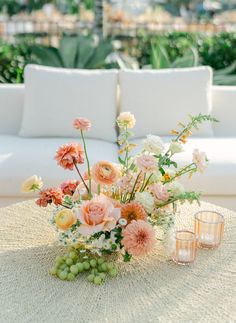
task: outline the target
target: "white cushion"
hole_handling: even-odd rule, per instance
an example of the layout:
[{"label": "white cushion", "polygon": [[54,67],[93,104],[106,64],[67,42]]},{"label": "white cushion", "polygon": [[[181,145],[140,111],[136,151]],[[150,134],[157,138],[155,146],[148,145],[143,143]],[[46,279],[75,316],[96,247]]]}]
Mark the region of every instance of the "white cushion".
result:
[{"label": "white cushion", "polygon": [[236,137],[236,129],[235,125],[236,115],[236,86],[213,86],[213,114],[220,122],[213,125],[214,134],[218,136],[232,136]]},{"label": "white cushion", "polygon": [[[57,186],[67,179],[79,178],[75,171],[68,171],[58,166],[54,158],[57,148],[62,144],[75,141],[75,138],[22,138],[15,136],[0,136],[0,177],[1,181],[0,190],[0,196],[23,196],[20,190],[22,181],[32,175],[36,174],[42,177],[46,186]],[[117,162],[118,150],[117,145],[113,143],[107,142],[101,140],[87,139],[87,146],[90,159],[91,165],[100,160],[109,160],[112,162]],[[86,168],[85,164],[80,167],[83,173]]]},{"label": "white cushion", "polygon": [[[192,153],[195,148],[197,148],[201,151],[205,151],[209,160],[209,165],[203,174],[199,173],[194,173],[191,180],[186,176],[181,179],[181,181],[184,185],[186,189],[201,192],[205,195],[232,195],[236,194],[236,148],[236,138],[191,138],[184,147],[185,151],[182,153],[176,154],[174,159],[178,162],[180,167],[192,161]],[[138,139],[131,141],[139,146],[136,152],[142,148],[142,139]],[[168,137],[163,137],[164,142],[169,142],[170,138]]]},{"label": "white cushion", "polygon": [[78,136],[79,132],[72,127],[73,120],[78,116],[89,118],[92,122],[92,127],[86,136],[90,138],[97,138],[109,141],[116,141],[116,130],[115,126],[116,110],[116,102],[117,70],[77,70],[45,67],[33,65],[28,65],[25,70],[25,83],[26,91],[25,96],[24,111],[20,135],[28,137],[54,137],[58,136],[63,137],[71,137]]},{"label": "white cushion", "polygon": [[[189,114],[194,115],[201,113],[204,114],[211,114],[211,96],[212,70],[208,67],[199,67],[197,68],[175,69],[156,70],[120,71],[119,78],[121,91],[120,96],[120,106],[121,112],[125,111],[129,111],[135,115],[137,122],[134,131],[136,137],[142,137],[149,133],[160,135],[168,135],[172,129],[175,129],[179,121],[186,121]],[[195,134],[201,136],[212,135],[212,125],[208,123],[201,127],[201,130]]]}]

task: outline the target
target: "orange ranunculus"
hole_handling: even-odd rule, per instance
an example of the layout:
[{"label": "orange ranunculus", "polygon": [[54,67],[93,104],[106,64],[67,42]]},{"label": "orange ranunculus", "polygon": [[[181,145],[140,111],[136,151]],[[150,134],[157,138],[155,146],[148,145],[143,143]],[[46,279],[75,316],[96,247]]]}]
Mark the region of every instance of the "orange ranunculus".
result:
[{"label": "orange ranunculus", "polygon": [[105,185],[111,185],[117,182],[117,181],[119,177],[119,171],[116,166],[115,166],[111,163],[107,161],[101,161],[97,163],[92,167],[92,176],[93,180],[100,184]]}]

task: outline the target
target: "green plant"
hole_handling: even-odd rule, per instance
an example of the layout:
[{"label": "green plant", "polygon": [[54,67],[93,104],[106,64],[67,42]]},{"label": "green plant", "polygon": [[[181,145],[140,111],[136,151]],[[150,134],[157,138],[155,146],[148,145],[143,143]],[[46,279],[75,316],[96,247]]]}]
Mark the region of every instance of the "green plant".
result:
[{"label": "green plant", "polygon": [[190,47],[186,49],[183,56],[179,57],[178,57],[173,61],[172,62],[166,49],[161,42],[152,42],[151,45],[151,58],[150,63],[152,67],[152,68],[156,69],[171,68],[177,68],[190,67],[199,65],[199,57],[197,51],[194,47]]},{"label": "green plant", "polygon": [[234,61],[229,67],[214,71],[213,80],[214,84],[217,85],[236,85],[236,74],[234,74],[236,69],[236,61]]},{"label": "green plant", "polygon": [[26,62],[30,60],[30,55],[31,55],[29,50],[28,47],[23,44],[17,45],[8,44],[0,42],[0,83],[19,83],[23,82],[23,70],[26,63]]},{"label": "green plant", "polygon": [[31,47],[33,58],[33,62],[36,63],[49,66],[69,68],[91,69],[100,68],[113,68],[132,67],[132,60],[121,54],[115,54],[111,39],[103,39],[98,41],[92,36],[84,36],[80,35],[75,37],[65,36],[61,39],[59,48],[42,46],[43,45],[35,45]]}]

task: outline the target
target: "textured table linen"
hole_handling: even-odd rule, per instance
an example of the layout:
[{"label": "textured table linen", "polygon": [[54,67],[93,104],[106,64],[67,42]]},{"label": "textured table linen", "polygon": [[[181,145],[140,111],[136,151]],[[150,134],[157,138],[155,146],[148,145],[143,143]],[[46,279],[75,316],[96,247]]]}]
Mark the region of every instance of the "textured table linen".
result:
[{"label": "textured table linen", "polygon": [[[27,322],[99,322],[138,322],[142,323],[151,322],[236,322],[236,213],[207,203],[202,203],[200,209],[209,209],[221,212],[225,217],[225,232],[223,242],[219,249],[213,251],[199,250],[196,261],[193,266],[178,266],[164,256],[162,247],[158,246],[149,257],[135,260],[128,264],[119,263],[120,269],[119,276],[115,279],[107,280],[103,286],[96,286],[87,282],[85,278],[80,276],[73,282],[61,281],[49,275],[47,270],[53,265],[55,257],[62,249],[55,244],[56,239],[53,230],[48,222],[49,211],[36,206],[32,200],[5,208],[0,209],[0,313],[0,323]],[[177,217],[176,228],[193,228],[193,215],[200,208],[196,204],[192,205],[185,204],[179,208],[180,212]]]}]

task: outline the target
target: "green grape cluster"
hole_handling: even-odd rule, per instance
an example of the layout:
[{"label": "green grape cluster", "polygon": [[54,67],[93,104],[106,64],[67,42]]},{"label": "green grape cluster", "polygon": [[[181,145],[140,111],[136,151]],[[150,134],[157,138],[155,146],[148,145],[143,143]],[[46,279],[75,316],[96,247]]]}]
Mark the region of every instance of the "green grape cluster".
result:
[{"label": "green grape cluster", "polygon": [[107,276],[113,278],[117,276],[118,272],[117,268],[115,267],[113,263],[108,262],[107,263],[103,257],[97,258],[92,258],[84,260],[81,260],[76,250],[72,250],[64,256],[57,256],[54,267],[50,269],[50,274],[56,276],[62,280],[73,281],[80,273],[85,272],[89,272],[87,279],[88,282],[93,283],[97,285],[101,285],[105,280]]}]

